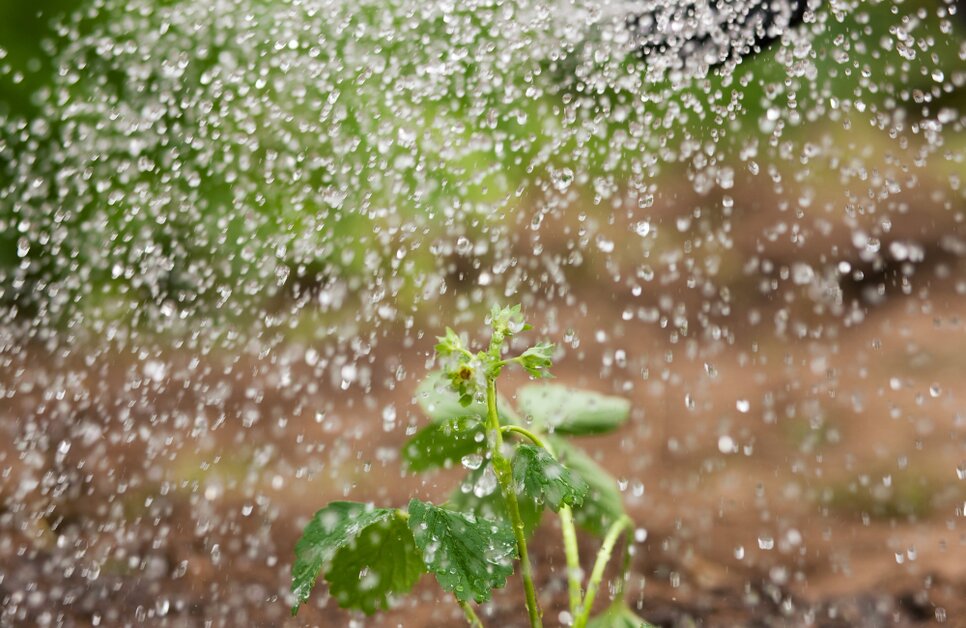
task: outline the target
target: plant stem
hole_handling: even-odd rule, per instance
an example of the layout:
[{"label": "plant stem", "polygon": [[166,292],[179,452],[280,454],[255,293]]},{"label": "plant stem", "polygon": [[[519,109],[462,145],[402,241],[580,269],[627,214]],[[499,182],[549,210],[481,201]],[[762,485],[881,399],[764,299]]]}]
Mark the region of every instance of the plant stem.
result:
[{"label": "plant stem", "polygon": [[633,533],[631,526],[627,526],[625,534],[624,556],[622,561],[621,574],[618,584],[617,589],[616,599],[622,600],[624,597],[627,581],[628,574],[630,569],[632,556],[631,555],[633,537]]},{"label": "plant stem", "polygon": [[575,619],[574,628],[584,628],[589,618],[595,597],[601,583],[604,570],[621,532],[632,525],[631,519],[627,515],[623,515],[612,524],[607,533],[596,559],[583,603]]},{"label": "plant stem", "polygon": [[569,606],[572,615],[576,616],[580,609],[581,601],[581,568],[575,527],[571,508],[564,503],[559,510],[559,515],[564,542],[564,547],[567,565],[567,572],[569,596]]},{"label": "plant stem", "polygon": [[486,386],[488,443],[494,470],[500,485],[501,490],[513,528],[520,557],[521,571],[531,628],[542,628],[541,615],[536,598],[526,541],[525,531],[513,483],[511,462],[502,454],[503,439],[497,411],[495,380],[487,376]]},{"label": "plant stem", "polygon": [[[567,565],[567,574],[569,594],[569,604],[571,613],[576,614],[580,608],[581,600],[581,571],[575,526],[571,507],[563,503],[558,512],[560,519]],[[529,439],[536,445],[544,449],[556,459],[556,455],[549,443],[545,442],[538,436],[532,432],[520,426],[512,425],[500,428],[505,433],[517,433]]]},{"label": "plant stem", "polygon": [[483,624],[469,602],[457,599],[457,602],[462,609],[469,624],[472,628],[484,628]]},{"label": "plant stem", "polygon": [[506,433],[516,433],[521,435],[533,442],[536,446],[546,450],[553,455],[553,454],[548,445],[543,442],[536,434],[522,427],[514,425],[510,425],[501,427],[501,432]]}]

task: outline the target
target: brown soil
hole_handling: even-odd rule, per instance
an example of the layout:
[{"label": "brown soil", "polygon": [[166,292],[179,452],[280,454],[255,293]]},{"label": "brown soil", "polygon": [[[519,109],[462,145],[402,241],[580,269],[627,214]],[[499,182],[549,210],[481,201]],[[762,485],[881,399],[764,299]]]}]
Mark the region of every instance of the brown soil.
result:
[{"label": "brown soil", "polygon": [[[966,483],[956,476],[966,457],[966,420],[960,386],[964,376],[966,298],[953,286],[939,287],[927,308],[915,297],[892,299],[857,327],[816,339],[781,338],[739,328],[735,342],[670,343],[666,333],[643,323],[612,324],[621,311],[604,300],[589,316],[560,317],[557,329],[574,328],[581,342],[556,369],[559,382],[629,395],[637,410],[621,433],[583,442],[615,475],[627,481],[626,506],[648,538],[636,547],[628,595],[644,617],[659,625],[729,626],[966,624]],[[440,500],[458,480],[455,470],[419,478],[403,475],[396,454],[405,426],[421,422],[408,391],[423,369],[430,341],[417,339],[418,358],[405,363],[411,377],[393,390],[379,384],[370,395],[320,382],[302,360],[291,360],[289,380],[278,379],[282,354],[236,359],[213,353],[192,366],[192,352],[161,348],[170,375],[157,386],[139,375],[145,357],[117,354],[62,358],[35,348],[2,372],[11,401],[0,410],[0,596],[3,624],[122,625],[139,620],[174,625],[348,625],[353,616],[337,608],[322,587],[295,619],[288,618],[288,570],[299,528],[313,511],[334,497],[401,505],[411,495]],[[354,620],[370,626],[459,626],[460,612],[427,576],[413,595],[389,613]],[[557,527],[547,516],[532,549],[548,626],[557,624],[566,593]],[[519,585],[515,580],[480,611],[488,625],[523,626]],[[372,378],[389,377],[399,365],[392,356],[412,354],[406,338],[381,340]],[[398,409],[398,428],[383,431],[380,411],[390,402]],[[632,370],[604,359],[623,347]],[[721,453],[720,435],[730,435],[739,452]],[[585,559],[595,550],[592,538],[581,539]],[[601,342],[594,336],[598,327],[612,332]],[[502,389],[506,392],[525,381],[517,376]],[[749,411],[738,411],[737,400],[749,400]]]}]

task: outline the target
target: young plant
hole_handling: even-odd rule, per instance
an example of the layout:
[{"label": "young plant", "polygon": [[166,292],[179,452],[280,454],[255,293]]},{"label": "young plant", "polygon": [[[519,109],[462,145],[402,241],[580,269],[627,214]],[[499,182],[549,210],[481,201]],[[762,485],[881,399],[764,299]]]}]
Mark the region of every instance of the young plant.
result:
[{"label": "young plant", "polygon": [[[471,626],[483,627],[473,605],[489,601],[492,589],[503,587],[518,561],[531,628],[542,625],[527,544],[547,507],[559,516],[567,565],[570,612],[574,628],[626,628],[646,625],[623,601],[623,585],[628,567],[632,522],[625,512],[617,482],[590,457],[566,438],[604,433],[620,427],[628,417],[629,403],[624,399],[547,384],[531,384],[518,390],[519,413],[497,395],[496,382],[504,369],[519,365],[537,381],[551,377],[553,344],[537,343],[516,356],[507,356],[508,340],[529,328],[517,306],[500,309],[495,306],[487,318],[492,331],[488,348],[474,353],[457,333],[448,328],[434,349],[444,369],[431,375],[417,390],[417,400],[431,421],[403,446],[402,457],[409,470],[419,472],[460,463],[469,470],[466,478],[446,503],[438,505],[414,499],[404,508],[377,508],[368,503],[333,502],[312,516],[295,548],[292,588],[295,614],[322,573],[338,605],[370,614],[389,607],[392,600],[409,592],[423,573],[433,573],[442,589],[453,593]],[[614,602],[596,618],[589,617],[609,559],[622,534],[625,538],[625,557]],[[576,526],[603,540],[586,583],[578,552]]]}]

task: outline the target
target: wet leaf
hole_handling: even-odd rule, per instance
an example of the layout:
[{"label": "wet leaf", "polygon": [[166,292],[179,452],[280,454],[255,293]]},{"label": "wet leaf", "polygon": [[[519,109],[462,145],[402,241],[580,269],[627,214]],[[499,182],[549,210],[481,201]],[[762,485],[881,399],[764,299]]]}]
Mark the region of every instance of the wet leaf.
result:
[{"label": "wet leaf", "polygon": [[516,545],[512,529],[506,521],[482,519],[413,499],[409,505],[409,526],[428,570],[434,573],[442,589],[453,592],[460,601],[472,600],[483,602],[491,598],[491,589],[504,586],[508,576],[513,573],[513,563],[516,553]]},{"label": "wet leaf", "polygon": [[402,448],[403,459],[408,469],[419,472],[438,467],[444,467],[453,462],[458,461],[464,456],[480,452],[485,448],[484,431],[481,416],[460,416],[432,423],[416,433]]},{"label": "wet leaf", "polygon": [[383,523],[396,515],[394,509],[374,508],[370,505],[356,502],[339,501],[333,502],[315,513],[305,528],[295,547],[295,559],[292,569],[292,592],[296,598],[296,602],[292,609],[293,614],[297,611],[299,606],[306,601],[321,572],[331,563],[341,549],[356,541],[360,534],[370,526]]},{"label": "wet leaf", "polygon": [[519,304],[511,306],[506,306],[502,308],[494,304],[491,309],[489,316],[491,328],[498,343],[502,342],[505,339],[532,328],[529,324],[526,323],[522,313],[522,306]]},{"label": "wet leaf", "polygon": [[[471,471],[460,485],[451,495],[448,503],[452,508],[464,512],[470,512],[479,518],[492,519],[498,519],[509,523],[510,520],[499,487],[495,485],[495,476],[493,480],[494,484],[488,491],[479,491],[480,481],[490,466],[488,462],[478,469]],[[525,535],[529,538],[539,525],[542,517],[544,506],[528,494],[518,494],[518,505],[524,526]]]},{"label": "wet leaf", "polygon": [[513,462],[513,470],[514,482],[521,488],[520,493],[540,503],[544,503],[557,512],[563,503],[577,508],[582,504],[589,487],[582,477],[560,463],[544,449],[529,445],[520,445],[517,449]]},{"label": "wet leaf", "polygon": [[434,347],[437,355],[441,357],[447,357],[465,349],[463,342],[457,333],[449,327],[446,327],[446,332],[444,337],[437,337],[438,342]]},{"label": "wet leaf", "polygon": [[460,401],[460,395],[451,388],[449,377],[444,373],[438,371],[429,374],[418,387],[415,395],[418,403],[424,412],[434,421],[441,421],[460,416],[476,416],[486,418],[486,405],[482,400],[472,399],[470,404],[464,406]]},{"label": "wet leaf", "polygon": [[[429,374],[418,386],[415,397],[417,402],[430,419],[434,421],[439,421],[461,416],[477,416],[485,419],[487,412],[485,401],[471,396],[466,404],[461,403],[460,395],[450,385],[450,379],[444,372],[436,371]],[[501,400],[498,400],[498,407],[501,423],[510,423],[515,422],[515,414],[510,407]]]},{"label": "wet leaf", "polygon": [[332,595],[341,607],[360,610],[368,614],[387,609],[395,596],[408,593],[426,570],[410,529],[404,519],[394,512],[388,518],[371,524],[362,529],[355,538],[337,551],[325,576]]},{"label": "wet leaf", "polygon": [[538,344],[526,350],[516,359],[525,370],[534,378],[539,379],[552,377],[549,370],[552,365],[552,356],[554,349],[554,345],[550,343],[538,343]]},{"label": "wet leaf", "polygon": [[583,479],[589,488],[581,506],[574,509],[574,521],[584,529],[602,538],[611,524],[624,513],[621,494],[614,478],[583,451],[561,438],[550,436],[550,441],[560,461],[574,473]]},{"label": "wet leaf", "polygon": [[575,390],[559,384],[536,384],[523,387],[517,391],[518,406],[524,415],[531,418],[540,429],[563,435],[585,435],[605,433],[614,430],[627,420],[630,412],[630,403],[627,399],[586,391]]}]

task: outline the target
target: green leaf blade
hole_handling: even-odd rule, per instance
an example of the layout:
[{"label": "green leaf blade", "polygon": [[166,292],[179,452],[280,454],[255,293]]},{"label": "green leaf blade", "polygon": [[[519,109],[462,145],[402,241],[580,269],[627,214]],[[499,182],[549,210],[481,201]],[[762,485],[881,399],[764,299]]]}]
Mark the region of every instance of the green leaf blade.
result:
[{"label": "green leaf blade", "polygon": [[542,429],[556,434],[573,436],[599,434],[609,432],[621,426],[628,419],[630,411],[630,403],[627,399],[586,391],[574,390],[562,385],[554,384],[536,384],[522,387],[517,393],[519,408],[524,415],[530,417]]},{"label": "green leaf blade", "polygon": [[412,471],[420,472],[439,467],[444,467],[469,455],[482,453],[485,447],[484,428],[480,417],[471,415],[457,417],[432,423],[419,431],[402,447],[402,458],[407,468]]},{"label": "green leaf blade", "polygon": [[460,400],[460,396],[451,386],[450,378],[443,372],[437,371],[428,375],[418,387],[416,393],[416,401],[428,417],[434,421],[441,421],[460,416],[473,416],[486,417],[486,403],[471,397],[469,405],[463,405]]},{"label": "green leaf blade", "polygon": [[440,585],[444,590],[452,592],[461,601],[475,600],[479,604],[490,599],[492,589],[504,587],[508,576],[512,574],[516,547],[513,530],[505,521],[481,519],[414,499],[409,504],[409,526],[417,546],[422,552],[422,558],[428,570],[435,574]]},{"label": "green leaf blade", "polygon": [[[427,375],[417,388],[415,398],[418,404],[427,416],[433,421],[442,421],[462,416],[475,416],[485,420],[487,413],[485,401],[470,396],[464,400],[467,404],[461,403],[461,395],[451,387],[450,379],[445,372],[435,371]],[[502,399],[498,399],[498,413],[502,424],[518,423],[518,419],[512,409]]]},{"label": "green leaf blade", "polygon": [[393,516],[364,528],[353,542],[341,548],[334,557],[326,575],[331,594],[342,608],[361,610],[368,615],[388,608],[395,597],[409,592],[426,570],[410,529],[403,518],[395,512]]},{"label": "green leaf blade", "polygon": [[564,504],[579,508],[589,490],[587,482],[579,475],[575,473],[559,462],[544,449],[525,444],[518,447],[513,461],[513,473],[514,481],[520,488],[519,492],[547,505],[556,512]]},{"label": "green leaf blade", "polygon": [[299,606],[307,600],[321,572],[333,559],[339,550],[353,541],[366,527],[386,520],[393,515],[394,510],[374,508],[369,505],[356,502],[339,501],[333,502],[315,513],[305,528],[295,547],[295,559],[292,569],[292,592],[295,596],[296,602],[292,609],[293,616],[297,611]]},{"label": "green leaf blade", "polygon": [[551,378],[552,376],[549,370],[552,365],[552,357],[554,350],[554,344],[542,342],[530,347],[515,359],[527,372],[533,378],[538,379]]},{"label": "green leaf blade", "polygon": [[454,354],[465,350],[462,340],[456,332],[448,326],[444,337],[437,337],[438,342],[434,348],[437,355],[441,357],[448,357]]},{"label": "green leaf blade", "polygon": [[522,306],[519,304],[512,306],[507,306],[502,308],[494,304],[491,308],[489,318],[490,325],[498,344],[502,343],[507,338],[532,328],[531,326],[527,324],[522,313]]},{"label": "green leaf blade", "polygon": [[579,526],[598,537],[603,537],[612,523],[625,513],[621,493],[615,479],[588,455],[562,438],[550,436],[548,438],[560,461],[575,474],[582,478],[589,488],[580,507],[574,509],[574,519]]},{"label": "green leaf blade", "polygon": [[[478,469],[471,471],[457,489],[451,495],[447,504],[455,510],[472,513],[478,518],[503,520],[509,524],[510,520],[505,503],[495,477],[488,462]],[[543,503],[539,503],[527,494],[519,494],[518,505],[526,537],[530,537],[540,523],[544,508]],[[486,490],[479,490],[486,482],[485,473],[490,473],[491,486]]]}]

